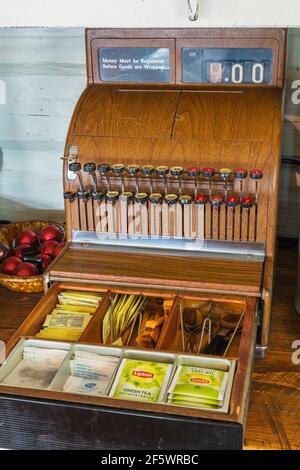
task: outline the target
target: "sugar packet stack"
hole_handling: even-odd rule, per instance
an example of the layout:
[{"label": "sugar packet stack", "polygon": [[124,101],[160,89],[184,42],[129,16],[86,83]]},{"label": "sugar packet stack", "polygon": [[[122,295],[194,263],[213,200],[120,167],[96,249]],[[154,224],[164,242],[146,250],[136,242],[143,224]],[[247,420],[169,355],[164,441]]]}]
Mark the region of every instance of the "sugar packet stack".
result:
[{"label": "sugar packet stack", "polygon": [[102,298],[101,294],[91,292],[71,291],[64,291],[59,294],[58,299],[58,303],[55,308],[46,318],[41,330],[37,333],[36,337],[48,339],[58,339],[75,341],[79,339],[84,330],[85,330],[97,308]]},{"label": "sugar packet stack", "polygon": [[119,357],[101,355],[84,351],[76,351],[70,363],[70,368],[71,374],[68,378],[63,388],[64,391],[70,393],[83,394],[97,396],[105,395],[112,376],[119,361]]},{"label": "sugar packet stack", "polygon": [[224,399],[228,378],[228,372],[213,369],[190,366],[178,366],[170,386],[167,392],[167,403],[184,406],[200,408],[207,408],[216,409],[223,406]]}]

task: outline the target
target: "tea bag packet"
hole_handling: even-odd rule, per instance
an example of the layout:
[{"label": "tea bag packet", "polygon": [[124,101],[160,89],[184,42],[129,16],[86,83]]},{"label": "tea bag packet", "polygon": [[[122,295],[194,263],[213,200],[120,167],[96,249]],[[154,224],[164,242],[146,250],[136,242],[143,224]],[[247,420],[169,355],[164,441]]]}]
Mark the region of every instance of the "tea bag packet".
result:
[{"label": "tea bag packet", "polygon": [[[137,316],[141,310],[146,301],[146,297],[138,295],[115,294],[108,308],[103,320],[102,331],[103,343],[111,342],[115,345],[122,346],[123,344],[122,336],[130,325],[135,321]],[[113,323],[113,329],[111,328]]]},{"label": "tea bag packet", "polygon": [[90,353],[83,351],[76,351],[73,358],[70,362],[70,368],[72,376],[82,377],[92,379],[97,379],[108,382],[112,376],[119,361],[119,357],[101,355]]},{"label": "tea bag packet", "polygon": [[117,398],[131,400],[146,402],[158,402],[162,400],[169,378],[172,368],[171,364],[142,361],[131,359],[123,359],[110,393],[110,396]]},{"label": "tea bag packet", "polygon": [[80,351],[75,351],[74,355],[69,364],[71,373],[65,383],[63,390],[69,393],[83,394],[87,395],[100,396],[106,394],[113,375],[119,362],[119,358],[115,356],[103,355],[91,352],[79,350]]},{"label": "tea bag packet", "polygon": [[214,369],[196,367],[192,366],[178,366],[175,374],[167,393],[167,402],[173,404],[185,406],[207,408],[215,408],[222,407],[228,379],[228,372]]},{"label": "tea bag packet", "polygon": [[105,395],[107,384],[105,381],[101,380],[90,379],[81,377],[69,376],[63,388],[63,392],[72,393],[84,395],[97,396],[101,396]]},{"label": "tea bag packet", "polygon": [[66,350],[55,349],[43,348],[31,346],[25,346],[23,352],[23,358],[24,360],[36,363],[45,363],[51,366],[59,368],[66,355]]},{"label": "tea bag packet", "polygon": [[48,348],[28,347],[25,346],[22,360],[17,365],[4,379],[1,383],[3,385],[8,385],[18,387],[23,387],[39,389],[47,389],[66,356],[69,351]]}]

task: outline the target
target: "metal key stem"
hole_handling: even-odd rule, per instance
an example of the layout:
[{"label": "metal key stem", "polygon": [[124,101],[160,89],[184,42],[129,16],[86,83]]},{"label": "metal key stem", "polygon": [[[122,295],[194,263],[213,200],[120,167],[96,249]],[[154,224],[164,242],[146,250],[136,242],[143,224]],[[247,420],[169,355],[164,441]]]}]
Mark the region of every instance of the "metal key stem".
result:
[{"label": "metal key stem", "polygon": [[[66,191],[64,194],[64,198],[70,205],[75,201],[77,197],[77,193],[75,192],[70,191]],[[81,221],[79,218],[79,230],[81,230]]]},{"label": "metal key stem", "polygon": [[108,173],[109,173],[111,169],[109,164],[105,163],[103,163],[98,165],[98,171],[101,177],[102,182],[104,179],[107,187],[107,191],[111,191],[110,178],[109,180]]},{"label": "metal key stem", "polygon": [[125,166],[122,164],[114,164],[111,169],[113,174],[117,176],[121,177],[121,192],[124,193],[125,191],[125,185],[124,176]]},{"label": "metal key stem", "polygon": [[246,212],[247,218],[246,237],[247,241],[249,241],[250,235],[250,210],[253,206],[255,203],[255,201],[251,198],[243,198],[241,202],[241,210],[240,229],[240,240],[242,240],[242,213],[244,209]]},{"label": "metal key stem", "polygon": [[162,194],[160,193],[152,193],[151,195],[150,193],[149,200],[152,205],[153,205],[154,219],[154,235],[158,236],[159,234],[157,228],[157,211],[161,204],[162,200]]},{"label": "metal key stem", "polygon": [[219,175],[221,180],[224,181],[224,199],[226,200],[228,196],[228,182],[232,175],[232,170],[228,168],[223,168],[219,170]]},{"label": "metal key stem", "polygon": [[150,194],[153,193],[153,183],[152,176],[154,172],[154,167],[151,165],[143,165],[141,169],[142,174],[147,178],[149,178],[150,190]]},{"label": "metal key stem", "polygon": [[94,163],[90,162],[91,163],[86,163],[83,168],[86,173],[92,177],[93,183],[92,202],[92,208],[93,228],[95,232],[96,230],[95,214],[94,201],[93,194],[97,193],[97,177],[95,171],[96,173],[96,166]]},{"label": "metal key stem", "polygon": [[[126,192],[121,193],[120,198],[120,233],[125,233],[125,231],[123,229],[124,226],[126,226],[126,233],[128,233],[128,206],[133,200],[133,193],[128,191]],[[126,219],[124,222],[122,218],[123,212],[123,206],[124,202],[126,205]]]},{"label": "metal key stem", "polygon": [[217,195],[216,196],[212,196],[211,200],[211,238],[213,238],[213,208],[216,207],[218,212],[217,225],[217,230],[218,228],[217,234],[217,238],[220,239],[220,207],[223,200],[223,198]]},{"label": "metal key stem", "polygon": [[199,212],[202,207],[203,209],[203,231],[204,237],[205,239],[206,227],[206,207],[207,197],[204,195],[195,195],[194,199],[196,206],[196,238],[199,238]]},{"label": "metal key stem", "polygon": [[127,168],[126,169],[131,178],[133,178],[135,179],[135,183],[136,189],[135,187],[136,193],[139,193],[139,187],[138,174],[140,170],[139,166],[135,164],[134,164],[127,166]]},{"label": "metal key stem", "polygon": [[[143,236],[143,213],[142,209],[147,202],[148,201],[148,197],[147,193],[136,193],[134,197],[136,202],[139,204],[140,208],[140,235]],[[148,230],[149,232],[149,227]]]},{"label": "metal key stem", "polygon": [[257,237],[257,229],[258,209],[258,181],[263,178],[263,171],[258,169],[254,169],[249,172],[249,174],[250,178],[255,181],[255,213],[254,232],[254,241],[256,241]]},{"label": "metal key stem", "polygon": [[192,197],[189,195],[180,195],[179,197],[179,201],[182,207],[183,216],[182,217],[182,235],[184,238],[185,234],[185,208],[187,205],[189,209],[188,222],[188,228],[189,226],[188,233],[188,237],[191,238],[192,226],[192,215],[191,211],[192,205],[191,207]]},{"label": "metal key stem", "polygon": [[238,168],[234,170],[234,177],[239,181],[240,191],[240,201],[243,197],[243,184],[244,180],[247,176],[247,170],[246,170],[242,168]]},{"label": "metal key stem", "polygon": [[198,167],[189,167],[187,170],[187,172],[188,176],[194,179],[194,196],[196,196],[198,192],[198,178],[201,172],[200,168]]},{"label": "metal key stem", "polygon": [[159,178],[163,180],[164,186],[164,195],[166,195],[168,190],[167,183],[167,176],[169,172],[169,168],[166,166],[158,166],[155,171],[159,177]]},{"label": "metal key stem", "polygon": [[216,172],[214,168],[210,167],[206,167],[202,169],[201,172],[204,177],[208,179],[209,193],[209,199],[211,199],[212,195],[212,180]]},{"label": "metal key stem", "polygon": [[[78,162],[74,162],[69,165],[69,171],[74,172],[76,175],[78,179],[80,188],[77,192],[78,200],[77,198],[78,204],[78,214],[79,226],[79,230],[82,230],[81,211],[80,200],[84,198],[84,192],[85,192],[83,184],[83,179],[81,173],[81,164]],[[87,210],[86,210],[85,211],[86,223],[87,225]],[[85,204],[85,210],[86,209],[86,205]]]},{"label": "metal key stem", "polygon": [[174,180],[178,181],[179,193],[180,196],[182,193],[182,183],[181,178],[184,172],[183,167],[177,166],[170,168],[171,175],[176,179]]},{"label": "metal key stem", "polygon": [[112,227],[112,233],[115,234],[116,234],[116,222],[115,205],[119,197],[119,192],[115,191],[108,191],[106,194],[106,200],[110,202],[111,203],[112,211],[112,221],[111,219]]},{"label": "metal key stem", "polygon": [[225,201],[226,206],[225,221],[225,239],[227,239],[228,224],[228,220],[227,213],[228,209],[232,211],[232,235],[231,239],[234,240],[235,224],[235,209],[239,202],[239,200],[237,197],[231,196],[232,197],[228,197]]},{"label": "metal key stem", "polygon": [[175,218],[174,237],[176,234],[176,221],[177,223],[176,216],[176,212],[178,196],[175,194],[170,193],[165,196],[165,202],[167,203],[168,209],[168,234],[169,238],[171,236],[170,211],[171,206],[175,205]]}]

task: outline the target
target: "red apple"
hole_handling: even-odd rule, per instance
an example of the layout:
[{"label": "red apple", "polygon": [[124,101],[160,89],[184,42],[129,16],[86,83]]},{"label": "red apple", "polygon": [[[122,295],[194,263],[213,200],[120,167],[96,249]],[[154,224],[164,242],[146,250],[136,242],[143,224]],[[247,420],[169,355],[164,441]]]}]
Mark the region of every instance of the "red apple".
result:
[{"label": "red apple", "polygon": [[17,235],[16,240],[16,245],[25,244],[32,246],[37,245],[39,241],[36,233],[29,229],[26,229]]},{"label": "red apple", "polygon": [[40,239],[42,243],[50,240],[54,240],[58,242],[62,242],[64,238],[64,232],[62,232],[62,226],[61,228],[55,225],[49,225],[42,229],[40,233]]},{"label": "red apple", "polygon": [[22,259],[24,250],[30,248],[32,248],[31,245],[27,244],[18,244],[14,250],[14,255],[19,258]]},{"label": "red apple", "polygon": [[53,258],[55,257],[55,252],[57,245],[58,247],[58,242],[54,240],[50,240],[45,242],[44,242],[41,247],[40,252],[41,254],[45,254]]},{"label": "red apple", "polygon": [[55,257],[57,257],[62,251],[65,248],[66,244],[67,243],[61,242],[63,243],[59,243],[56,248],[55,251]]},{"label": "red apple", "polygon": [[17,266],[21,264],[22,262],[19,258],[15,256],[11,256],[11,257],[6,258],[3,262],[1,266],[1,271],[2,273],[11,275],[15,274]]},{"label": "red apple", "polygon": [[38,270],[36,266],[34,264],[27,262],[20,262],[22,263],[18,265],[16,269],[16,275],[19,276],[34,276],[38,274]]},{"label": "red apple", "polygon": [[35,259],[42,260],[42,270],[44,270],[51,264],[52,260],[52,259],[49,255],[45,254],[39,254],[35,256]]}]

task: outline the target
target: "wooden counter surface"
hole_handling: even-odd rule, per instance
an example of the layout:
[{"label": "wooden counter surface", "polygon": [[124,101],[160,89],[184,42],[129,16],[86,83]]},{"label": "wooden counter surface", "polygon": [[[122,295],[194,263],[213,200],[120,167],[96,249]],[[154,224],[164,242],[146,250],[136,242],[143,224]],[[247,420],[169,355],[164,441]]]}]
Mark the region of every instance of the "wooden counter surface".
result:
[{"label": "wooden counter surface", "polygon": [[[266,359],[256,359],[253,376],[252,388],[245,439],[245,449],[300,449],[299,431],[300,427],[300,402],[299,398],[300,386],[300,365],[292,365],[292,342],[300,339],[300,317],[294,309],[294,304],[296,281],[297,247],[296,243],[285,243],[280,244],[277,263],[277,271],[270,346]],[[6,341],[18,327],[30,312],[41,296],[41,294],[17,294],[0,287],[0,340]]]}]

